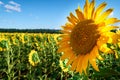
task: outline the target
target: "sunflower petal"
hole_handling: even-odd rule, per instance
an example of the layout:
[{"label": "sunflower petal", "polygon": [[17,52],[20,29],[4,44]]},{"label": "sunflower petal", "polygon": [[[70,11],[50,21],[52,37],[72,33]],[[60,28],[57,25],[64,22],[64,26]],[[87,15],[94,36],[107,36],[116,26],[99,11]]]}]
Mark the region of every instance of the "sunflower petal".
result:
[{"label": "sunflower petal", "polygon": [[59,32],[66,34],[70,34],[71,32],[71,30],[63,30]]},{"label": "sunflower petal", "polygon": [[99,71],[98,67],[96,63],[96,59],[92,59],[91,61],[90,59],[90,62],[95,70],[98,71]]},{"label": "sunflower petal", "polygon": [[105,27],[99,27],[99,29],[98,29],[100,32],[101,33],[107,32],[114,29],[119,28],[116,26],[109,26]]},{"label": "sunflower petal", "polygon": [[58,54],[60,52],[66,51],[64,50],[70,49],[70,45],[65,42],[64,43],[60,42],[62,43],[57,43],[60,45],[58,51],[57,49]]},{"label": "sunflower petal", "polygon": [[103,60],[103,59],[99,53],[98,49],[97,45],[95,48],[97,48],[93,50],[96,52],[93,52],[97,54],[95,54],[96,56],[99,60]]},{"label": "sunflower petal", "polygon": [[100,37],[97,42],[97,46],[99,50],[104,52],[106,49],[105,50],[100,46],[106,45],[107,41],[108,41],[108,37],[104,36],[100,36]]},{"label": "sunflower petal", "polygon": [[72,63],[75,59],[76,57],[74,53],[69,59],[68,63],[67,61],[67,66]]},{"label": "sunflower petal", "polygon": [[61,41],[58,43],[60,46],[69,45],[67,40],[66,42],[64,41],[65,42]]},{"label": "sunflower petal", "polygon": [[69,50],[65,50],[63,55],[61,56],[61,60],[63,60],[70,57],[73,53],[72,53],[70,49]]},{"label": "sunflower petal", "polygon": [[86,69],[89,63],[88,62],[89,58],[89,54],[85,55],[83,62],[84,61],[82,64],[82,67],[85,73],[86,74],[87,74]]},{"label": "sunflower petal", "polygon": [[77,24],[75,22],[72,18],[68,17],[67,16],[68,21],[74,25]]},{"label": "sunflower petal", "polygon": [[116,50],[115,52],[115,56],[117,60],[118,59],[118,55]]},{"label": "sunflower petal", "polygon": [[89,2],[90,1],[86,0],[84,7],[84,15],[86,19],[88,19],[89,9]]},{"label": "sunflower petal", "polygon": [[98,52],[97,57],[99,60],[104,60]]},{"label": "sunflower petal", "polygon": [[70,16],[74,21],[76,23],[80,21],[71,13],[70,12]]},{"label": "sunflower petal", "polygon": [[115,53],[109,48],[108,48],[106,44],[102,44],[104,45],[100,46],[99,50],[103,52],[108,54],[113,53]]},{"label": "sunflower petal", "polygon": [[59,44],[63,42],[68,42],[70,39],[70,37],[65,37],[67,38],[61,38],[63,39],[59,42],[57,43]]},{"label": "sunflower petal", "polygon": [[75,9],[78,19],[81,20],[79,21],[84,20],[84,16],[82,12],[77,9],[76,11]]},{"label": "sunflower petal", "polygon": [[74,28],[68,24],[64,25],[66,26],[60,26],[65,30],[72,30]]},{"label": "sunflower petal", "polygon": [[119,20],[116,18],[110,18],[106,20],[105,21],[106,26],[107,25],[112,24],[119,22],[120,22],[120,20]]},{"label": "sunflower petal", "polygon": [[113,10],[114,9],[109,9],[107,10],[98,17],[96,19],[96,23],[99,23],[106,19],[108,16]]},{"label": "sunflower petal", "polygon": [[84,55],[80,55],[76,69],[76,72],[78,72],[82,73],[83,69],[82,68],[82,64],[84,60],[83,61]]},{"label": "sunflower petal", "polygon": [[80,6],[78,6],[78,10],[81,12],[83,11],[81,10]]},{"label": "sunflower petal", "polygon": [[89,11],[88,18],[92,18],[94,11],[95,4],[95,0],[92,0],[91,4],[90,2]]},{"label": "sunflower petal", "polygon": [[99,16],[101,12],[105,7],[107,5],[104,1],[103,3],[99,5],[95,11],[95,13],[93,17],[93,19],[95,19]]},{"label": "sunflower petal", "polygon": [[78,62],[80,58],[80,56],[79,56],[73,61],[71,69],[72,70],[74,71],[76,69]]},{"label": "sunflower petal", "polygon": [[71,37],[67,34],[62,34],[59,36],[63,39],[64,38],[68,38]]},{"label": "sunflower petal", "polygon": [[96,63],[96,59],[98,51],[97,53],[97,49],[98,50],[96,46],[95,46],[91,52],[90,51],[89,60],[90,64],[92,64],[93,68],[97,71],[99,71],[98,67]]}]

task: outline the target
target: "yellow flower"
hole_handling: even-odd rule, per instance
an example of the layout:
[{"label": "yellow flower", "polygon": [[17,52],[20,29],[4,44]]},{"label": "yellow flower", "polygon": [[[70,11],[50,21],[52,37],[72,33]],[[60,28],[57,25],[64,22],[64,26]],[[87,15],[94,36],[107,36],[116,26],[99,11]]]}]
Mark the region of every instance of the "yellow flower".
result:
[{"label": "yellow flower", "polygon": [[36,66],[40,61],[40,60],[36,51],[34,50],[32,50],[29,54],[29,61],[32,66]]},{"label": "yellow flower", "polygon": [[4,48],[0,47],[0,51],[3,51],[3,49]]},{"label": "yellow flower", "polygon": [[[100,4],[96,9],[95,6],[95,0],[93,0],[90,2],[87,0],[86,0],[83,11],[82,11],[79,6],[78,9],[75,10],[76,14],[76,16],[71,13],[69,17],[67,17],[69,22],[64,25],[66,26],[62,26],[63,30],[62,31],[63,34],[61,34],[62,39],[59,43],[59,47],[58,52],[63,52],[63,54],[61,58],[63,60],[67,58],[69,60],[67,64],[67,65],[71,64],[71,70],[82,73],[83,72],[87,73],[86,72],[86,68],[87,69],[89,63],[92,65],[95,70],[99,71],[98,67],[96,63],[96,58],[103,60],[103,59],[100,55],[98,51],[99,50],[105,52],[107,48],[108,50],[107,45],[105,48],[105,44],[109,42],[111,42],[108,40],[112,39],[113,36],[110,35],[115,33],[111,32],[110,31],[117,28],[117,27],[112,25],[115,23],[120,22],[117,18],[108,18],[108,17],[113,10],[114,9],[109,9],[104,12],[102,12],[105,7],[107,4],[104,2]],[[104,50],[103,48],[101,49],[102,46],[104,46]],[[110,41],[112,42],[115,40]]]},{"label": "yellow flower", "polygon": [[[117,42],[120,42],[120,30],[118,30],[116,31],[117,37]],[[115,37],[115,39],[116,39],[116,38]]]},{"label": "yellow flower", "polygon": [[53,36],[56,43],[57,45],[58,43],[58,36],[59,38],[60,34],[54,34]]},{"label": "yellow flower", "polygon": [[63,71],[64,72],[68,72],[69,71],[67,66],[66,68],[63,63],[64,62],[60,60],[59,62],[61,63],[59,64],[61,68]]}]

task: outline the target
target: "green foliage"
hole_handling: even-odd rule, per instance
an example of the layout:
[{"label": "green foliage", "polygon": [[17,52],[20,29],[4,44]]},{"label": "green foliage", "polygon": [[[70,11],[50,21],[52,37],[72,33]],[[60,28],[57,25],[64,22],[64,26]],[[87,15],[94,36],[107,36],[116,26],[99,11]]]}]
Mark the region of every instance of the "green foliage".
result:
[{"label": "green foliage", "polygon": [[[120,49],[118,45],[108,44],[108,47],[113,49],[116,54],[118,54],[118,58],[113,54],[109,54],[105,55],[104,56],[102,52],[100,52],[101,56],[105,59],[103,61],[97,60],[97,63],[99,67],[100,71],[98,72],[93,69],[91,65],[90,66],[89,70],[88,68],[88,73],[86,76],[84,73],[80,74],[72,71],[70,69],[71,66],[66,66],[67,60],[61,62],[60,64],[60,58],[61,54],[57,52],[58,47],[57,43],[60,38],[55,39],[55,35],[43,34],[24,34],[19,33],[10,35],[6,34],[4,35],[5,39],[0,38],[0,48],[2,48],[0,52],[0,79],[5,80],[90,80],[118,80],[120,75]],[[32,50],[38,51],[37,52],[37,59],[41,59],[38,61],[40,61],[36,66],[32,66],[29,62],[28,58],[31,51]]]},{"label": "green foliage", "polygon": [[[96,71],[91,68],[90,68],[89,72],[90,76],[89,77],[94,80],[119,80],[120,72],[120,47],[119,49],[118,44],[114,45],[112,44],[108,44],[108,47],[112,49],[114,52],[114,54],[108,54],[104,53],[104,54],[101,52],[100,51],[101,56],[105,59],[103,61],[97,60],[98,65],[100,70],[99,72]],[[115,52],[119,57],[118,58],[115,56]]]},{"label": "green foliage", "polygon": [[[24,80],[22,79],[31,80],[61,80],[66,79],[72,75],[68,73],[64,73],[59,65],[59,62],[61,54],[57,52],[58,47],[56,43],[58,43],[57,42],[54,37],[54,35],[44,34],[43,33],[41,37],[38,33],[38,35],[28,34],[23,36],[23,41],[22,38],[22,34],[14,34],[10,35],[6,35],[7,41],[5,40],[1,40],[0,45],[0,47],[5,48],[7,49],[4,51],[0,51],[0,79],[11,80]],[[40,60],[39,64],[36,65],[38,66],[33,66],[29,63],[28,56],[31,51],[32,50],[36,50]]]}]

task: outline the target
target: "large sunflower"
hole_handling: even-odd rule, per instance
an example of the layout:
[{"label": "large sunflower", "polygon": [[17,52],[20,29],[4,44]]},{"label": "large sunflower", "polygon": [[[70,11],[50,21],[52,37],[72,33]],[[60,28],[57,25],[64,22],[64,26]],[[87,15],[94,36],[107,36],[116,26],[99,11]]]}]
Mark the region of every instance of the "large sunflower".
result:
[{"label": "large sunflower", "polygon": [[99,71],[98,67],[96,63],[96,58],[100,59],[101,60],[103,59],[100,55],[98,51],[99,50],[105,52],[107,48],[108,50],[107,46],[105,47],[101,47],[103,46],[108,42],[111,34],[115,34],[113,32],[109,32],[113,29],[115,29],[118,27],[111,25],[118,22],[120,22],[117,18],[110,18],[108,17],[111,13],[114,10],[111,8],[109,9],[104,12],[102,12],[105,7],[107,4],[104,2],[100,4],[96,9],[95,6],[95,0],[93,0],[90,2],[87,0],[86,0],[83,11],[82,11],[79,6],[78,9],[75,10],[76,14],[76,16],[71,13],[69,17],[67,17],[69,22],[64,25],[66,26],[62,26],[63,30],[62,31],[63,34],[61,34],[62,39],[59,43],[59,47],[58,52],[63,52],[63,54],[61,58],[63,60],[67,58],[69,60],[67,64],[67,65],[71,64],[71,70],[82,73],[84,71],[86,74],[86,69],[89,63],[92,65],[95,70]]}]

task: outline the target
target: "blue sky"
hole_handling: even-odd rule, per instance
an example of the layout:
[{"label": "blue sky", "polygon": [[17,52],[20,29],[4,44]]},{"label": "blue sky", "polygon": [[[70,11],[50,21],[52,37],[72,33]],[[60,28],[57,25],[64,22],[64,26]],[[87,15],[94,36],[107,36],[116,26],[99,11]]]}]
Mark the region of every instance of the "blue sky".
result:
[{"label": "blue sky", "polygon": [[[86,0],[0,0],[0,28],[10,28],[27,29],[58,29],[62,28],[60,26],[64,25],[66,23],[67,19],[66,17],[69,16],[69,13],[72,12],[74,13],[74,10],[80,5],[81,8],[83,8],[85,1]],[[111,17],[118,17],[116,18],[120,19],[120,0],[96,0],[96,8],[100,3],[105,2],[107,3],[107,5],[106,9],[110,8],[114,8],[114,10],[112,14],[111,13]]]}]

